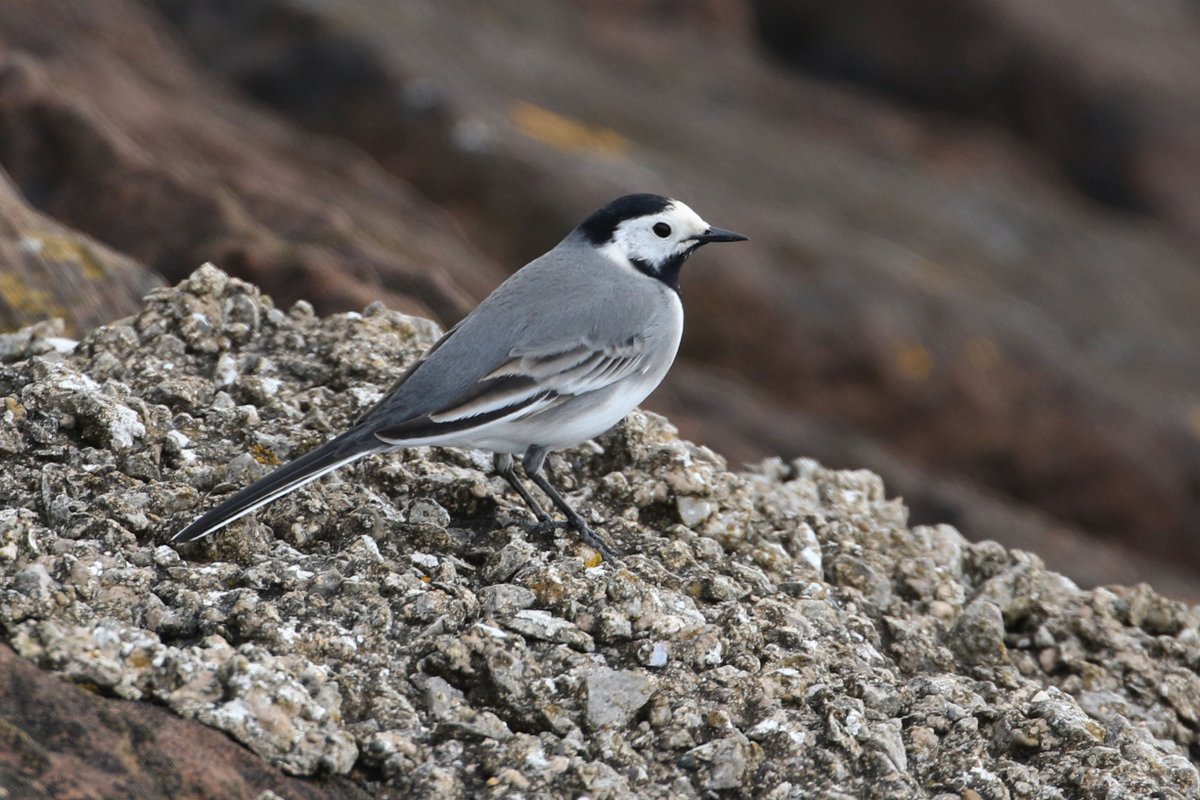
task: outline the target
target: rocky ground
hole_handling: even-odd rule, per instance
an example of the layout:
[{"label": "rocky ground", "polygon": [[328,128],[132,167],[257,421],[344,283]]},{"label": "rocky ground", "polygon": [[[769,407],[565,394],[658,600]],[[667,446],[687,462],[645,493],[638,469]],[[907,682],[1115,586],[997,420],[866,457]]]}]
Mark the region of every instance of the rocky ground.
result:
[{"label": "rocky ground", "polygon": [[874,0],[545,2],[473,0],[241,0],[6,0],[0,4],[0,171],[0,296],[0,329],[60,316],[72,336],[138,308],[143,292],[210,260],[288,303],[305,298],[322,314],[361,308],[373,300],[450,325],[520,263],[550,246],[587,213],[617,194],[650,189],[683,196],[714,222],[752,235],[753,245],[690,264],[684,280],[689,318],[679,365],[649,406],[735,462],[804,456],[881,473],[922,523],[953,522],[969,537],[1032,548],[1083,585],[1146,580],[1179,598],[1200,599],[1200,349],[1200,277],[1193,258],[1200,231],[1200,92],[1200,23],[1189,0],[1062,0],[941,0],[901,3]]},{"label": "rocky ground", "polygon": [[[1196,797],[1200,718],[1200,613],[1143,587],[1082,590],[1031,555],[987,541],[972,544],[947,525],[909,527],[907,510],[872,472],[834,472],[810,460],[769,460],[735,472],[714,452],[680,439],[665,418],[641,412],[600,440],[550,459],[553,477],[625,554],[620,563],[603,563],[569,534],[527,535],[524,511],[478,453],[421,449],[375,458],[307,488],[194,547],[172,548],[167,537],[222,495],[327,437],[373,403],[401,367],[437,335],[433,324],[379,307],[321,318],[305,303],[281,310],[255,288],[206,266],[176,288],[155,290],[136,316],[99,328],[73,349],[35,332],[3,339],[0,510],[0,623],[15,652],[88,691],[72,694],[80,717],[64,717],[60,702],[34,707],[11,693],[37,694],[28,670],[0,701],[15,720],[1,723],[0,783],[11,797],[130,796],[98,787],[140,786],[148,792],[243,796],[268,786],[280,796],[461,797],[1051,798]],[[235,757],[197,777],[161,723],[114,721],[148,703],[224,732],[292,776],[322,776],[293,790],[283,776],[236,777]],[[101,729],[116,738],[108,750],[92,741]]]}]

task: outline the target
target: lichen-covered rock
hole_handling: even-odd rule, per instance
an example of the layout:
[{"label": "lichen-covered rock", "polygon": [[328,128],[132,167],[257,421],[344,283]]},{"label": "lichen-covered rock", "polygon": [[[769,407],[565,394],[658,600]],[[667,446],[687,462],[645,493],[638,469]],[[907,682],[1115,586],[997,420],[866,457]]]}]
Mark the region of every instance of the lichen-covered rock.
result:
[{"label": "lichen-covered rock", "polygon": [[224,731],[293,773],[350,772],[365,789],[414,797],[927,797],[1033,798],[1194,797],[1200,782],[1191,754],[1200,749],[1200,614],[1143,588],[1082,591],[1026,553],[968,542],[948,526],[908,528],[905,509],[870,472],[831,472],[810,461],[769,461],[737,473],[706,448],[680,441],[664,419],[638,412],[602,439],[550,458],[553,477],[626,555],[620,564],[601,563],[568,532],[529,534],[523,507],[478,453],[420,448],[365,460],[277,502],[195,546],[177,551],[165,543],[171,533],[230,491],[348,425],[437,334],[432,324],[376,308],[320,320],[304,304],[282,312],[252,287],[205,266],[177,288],[155,292],[137,317],[99,329],[73,349],[39,348],[0,367],[5,465],[0,480],[0,624],[18,652],[46,668],[118,697],[154,701]]}]

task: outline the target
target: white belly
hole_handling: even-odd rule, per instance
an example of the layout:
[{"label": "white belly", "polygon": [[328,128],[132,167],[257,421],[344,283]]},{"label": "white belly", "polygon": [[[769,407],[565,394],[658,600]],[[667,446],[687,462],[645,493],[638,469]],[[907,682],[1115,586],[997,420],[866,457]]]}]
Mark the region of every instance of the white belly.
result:
[{"label": "white belly", "polygon": [[561,405],[530,417],[489,427],[465,438],[461,445],[497,452],[519,454],[534,446],[558,449],[574,445],[599,435],[615,425],[648,396],[660,381],[628,379],[610,390],[571,398]]}]

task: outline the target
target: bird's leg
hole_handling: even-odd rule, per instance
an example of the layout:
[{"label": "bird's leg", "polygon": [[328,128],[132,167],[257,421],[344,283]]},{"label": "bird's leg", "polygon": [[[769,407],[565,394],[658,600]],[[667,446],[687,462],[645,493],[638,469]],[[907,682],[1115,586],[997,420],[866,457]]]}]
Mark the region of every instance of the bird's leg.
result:
[{"label": "bird's leg", "polygon": [[583,518],[575,512],[563,497],[549,482],[541,472],[548,452],[546,448],[531,447],[527,450],[522,462],[527,475],[552,501],[567,518],[570,525],[577,531],[584,543],[598,551],[605,560],[611,562],[616,560],[616,554],[596,533],[592,531]]},{"label": "bird's leg", "polygon": [[500,476],[518,493],[537,519],[535,527],[539,530],[548,530],[562,525],[551,518],[520,480],[516,473],[512,456],[506,453],[495,453],[494,458],[494,470]]}]

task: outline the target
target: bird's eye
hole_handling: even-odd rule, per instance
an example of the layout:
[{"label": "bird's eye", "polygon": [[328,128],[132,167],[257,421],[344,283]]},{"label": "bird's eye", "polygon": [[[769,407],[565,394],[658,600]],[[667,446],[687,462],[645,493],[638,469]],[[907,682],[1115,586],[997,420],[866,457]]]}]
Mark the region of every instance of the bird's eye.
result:
[{"label": "bird's eye", "polygon": [[658,222],[652,227],[653,232],[660,238],[667,238],[671,233],[671,227],[667,224],[663,222]]}]

